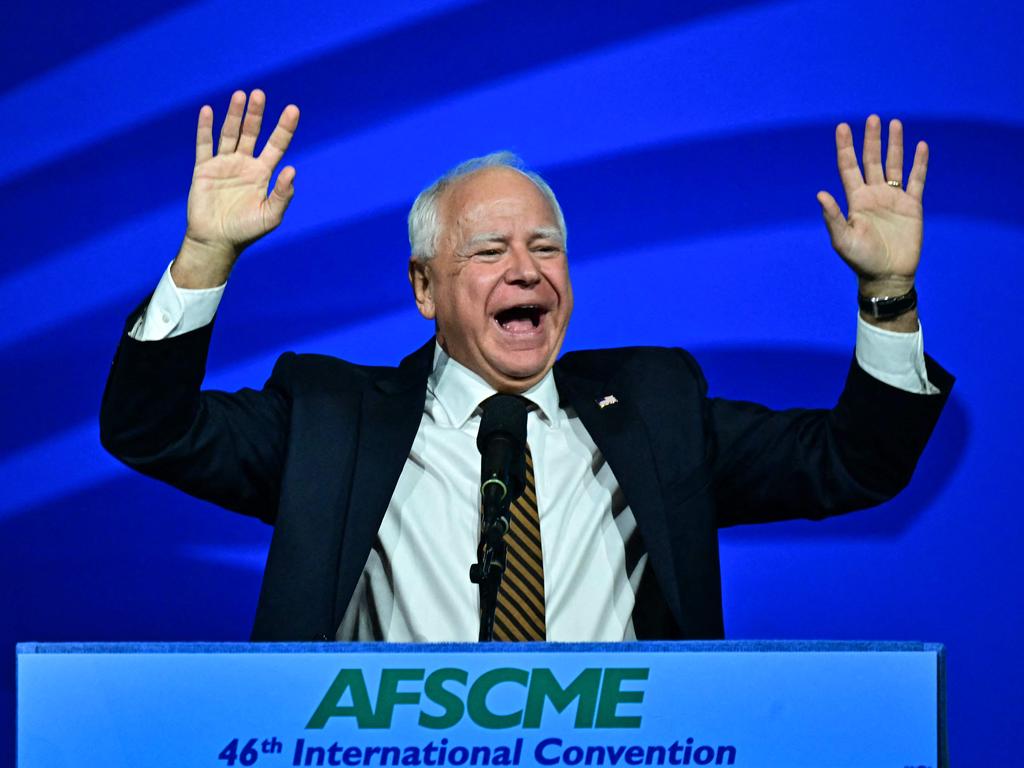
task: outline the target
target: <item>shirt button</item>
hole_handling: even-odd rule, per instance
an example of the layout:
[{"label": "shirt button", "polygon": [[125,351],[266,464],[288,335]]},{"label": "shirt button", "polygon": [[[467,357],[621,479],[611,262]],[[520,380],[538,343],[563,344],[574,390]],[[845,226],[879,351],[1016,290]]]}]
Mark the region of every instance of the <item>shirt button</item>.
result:
[{"label": "shirt button", "polygon": [[162,316],[162,320],[165,324],[169,322],[169,318],[168,314],[164,313],[163,312]]}]

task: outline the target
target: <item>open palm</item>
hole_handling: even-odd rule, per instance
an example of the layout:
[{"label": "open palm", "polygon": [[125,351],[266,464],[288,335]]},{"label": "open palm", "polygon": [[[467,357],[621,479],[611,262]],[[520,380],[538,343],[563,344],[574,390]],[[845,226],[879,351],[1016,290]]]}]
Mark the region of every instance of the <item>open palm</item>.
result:
[{"label": "open palm", "polygon": [[897,120],[890,121],[886,162],[883,170],[881,147],[881,121],[877,115],[871,115],[866,122],[863,156],[863,176],[858,165],[850,127],[844,123],[836,128],[837,162],[848,205],[848,215],[844,217],[835,199],[827,192],[818,192],[818,198],[834,248],[863,281],[887,282],[896,285],[912,285],[920,258],[923,229],[922,199],[928,160],[928,146],[923,142],[918,143],[907,185],[903,188],[903,145],[902,124]]},{"label": "open palm", "polygon": [[200,112],[197,131],[196,162],[188,200],[186,239],[215,252],[231,253],[234,258],[247,246],[279,225],[294,192],[295,168],[289,165],[281,171],[269,196],[267,191],[270,180],[290,142],[298,124],[299,112],[293,104],[286,107],[261,153],[254,156],[266,99],[261,90],[254,90],[250,96],[247,110],[245,94],[239,90],[233,94],[221,132],[216,155],[213,150],[213,111],[205,105]]}]

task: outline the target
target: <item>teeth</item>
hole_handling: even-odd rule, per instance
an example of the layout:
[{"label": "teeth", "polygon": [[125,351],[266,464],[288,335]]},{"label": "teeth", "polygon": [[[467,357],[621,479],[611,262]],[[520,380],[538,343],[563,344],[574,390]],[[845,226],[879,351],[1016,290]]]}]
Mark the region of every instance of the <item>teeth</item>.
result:
[{"label": "teeth", "polygon": [[509,328],[508,323],[515,321],[519,322],[528,321],[533,328],[538,328],[546,311],[541,305],[524,304],[509,307],[496,313],[495,320],[504,328]]}]

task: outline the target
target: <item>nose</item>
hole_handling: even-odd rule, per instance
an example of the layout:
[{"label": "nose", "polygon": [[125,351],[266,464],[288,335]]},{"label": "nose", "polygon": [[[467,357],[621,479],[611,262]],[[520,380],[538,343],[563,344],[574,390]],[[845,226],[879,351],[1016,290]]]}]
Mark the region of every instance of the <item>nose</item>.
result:
[{"label": "nose", "polygon": [[534,257],[526,247],[516,244],[509,250],[509,258],[505,275],[505,279],[507,283],[529,286],[534,285],[540,281],[541,277]]}]

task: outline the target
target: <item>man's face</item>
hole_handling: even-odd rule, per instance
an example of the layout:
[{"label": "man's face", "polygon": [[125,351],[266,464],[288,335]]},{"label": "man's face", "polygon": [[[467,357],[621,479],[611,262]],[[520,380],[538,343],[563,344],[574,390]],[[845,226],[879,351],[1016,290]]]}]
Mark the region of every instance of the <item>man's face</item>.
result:
[{"label": "man's face", "polygon": [[482,169],[456,182],[440,199],[441,231],[435,258],[425,263],[410,262],[410,274],[420,313],[436,322],[438,342],[452,358],[475,372],[499,391],[521,393],[541,379],[554,364],[564,338],[572,308],[572,294],[563,239],[550,205],[532,181],[513,169],[498,167]]}]

